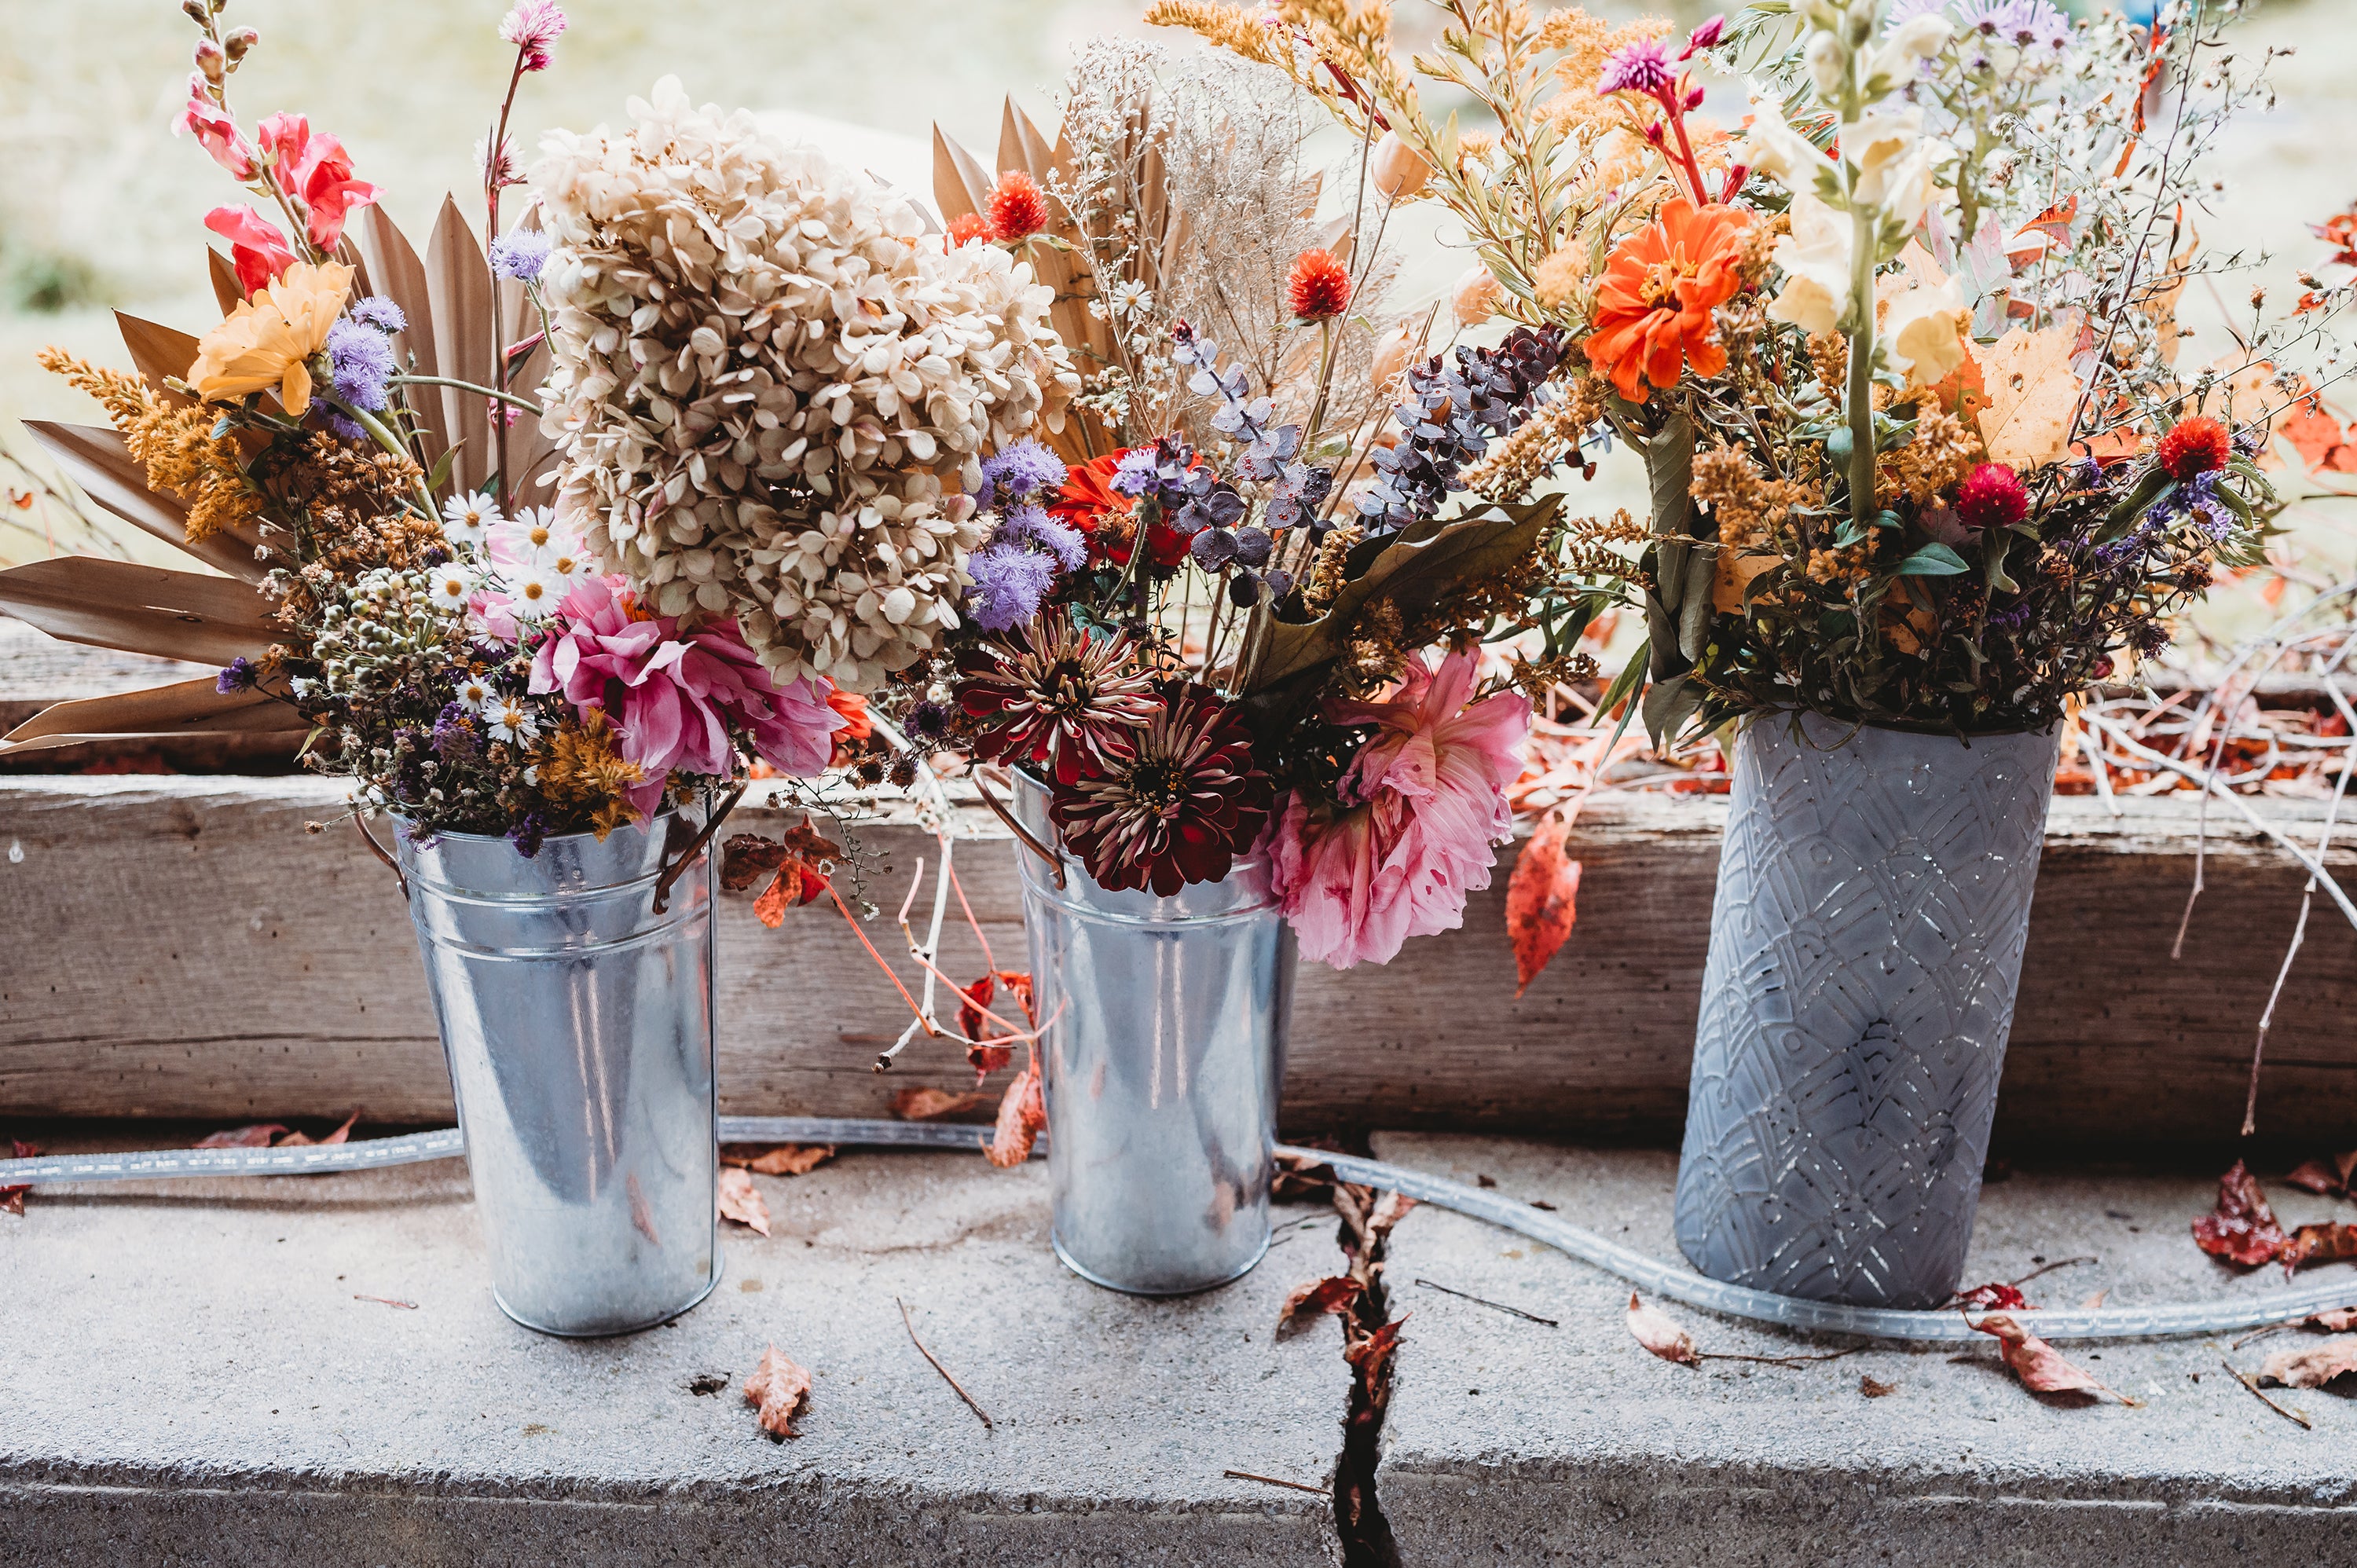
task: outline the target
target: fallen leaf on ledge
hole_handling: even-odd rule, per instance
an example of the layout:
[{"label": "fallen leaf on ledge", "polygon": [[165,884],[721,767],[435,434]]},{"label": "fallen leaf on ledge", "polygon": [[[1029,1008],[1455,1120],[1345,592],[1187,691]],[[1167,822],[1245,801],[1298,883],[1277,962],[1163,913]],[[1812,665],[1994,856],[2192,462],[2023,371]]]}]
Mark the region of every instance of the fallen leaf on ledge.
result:
[{"label": "fallen leaf on ledge", "polygon": [[2220,1179],[2220,1193],[2215,1210],[2192,1221],[2193,1237],[2202,1251],[2241,1267],[2255,1268],[2276,1258],[2287,1239],[2245,1164],[2239,1161]]},{"label": "fallen leaf on ledge", "polygon": [[747,1171],[733,1165],[724,1165],[718,1173],[717,1188],[718,1210],[722,1218],[742,1224],[765,1237],[770,1235],[769,1215],[765,1201]]},{"label": "fallen leaf on ledge", "polygon": [[2072,1363],[2010,1316],[2001,1313],[1990,1315],[1968,1326],[1999,1339],[2002,1358],[2026,1389],[2038,1393],[2079,1392],[2106,1394],[2131,1407],[2141,1407],[2141,1401],[2114,1391]]},{"label": "fallen leaf on ledge", "polygon": [[1986,1312],[2031,1309],[2023,1294],[2016,1285],[2006,1283],[1991,1283],[1968,1291],[1959,1292],[1951,1305],[1966,1311]]},{"label": "fallen leaf on ledge", "polygon": [[758,1408],[759,1424],[778,1439],[798,1437],[791,1423],[812,1387],[811,1375],[771,1344],[743,1388],[746,1402]]},{"label": "fallen leaf on ledge", "polygon": [[1402,1193],[1387,1190],[1381,1196],[1368,1219],[1369,1237],[1378,1239],[1387,1236],[1397,1223],[1416,1206],[1417,1200]]},{"label": "fallen leaf on ledge", "polygon": [[2310,1159],[2297,1166],[2283,1178],[2287,1184],[2320,1195],[2335,1195],[2344,1190],[2345,1181],[2330,1164],[2323,1160]]},{"label": "fallen leaf on ledge", "polygon": [[2304,1320],[2302,1326],[2319,1328],[2336,1333],[2347,1332],[2357,1328],[2357,1306],[2328,1310],[2310,1316]]},{"label": "fallen leaf on ledge", "polygon": [[356,1109],[336,1130],[315,1141],[300,1132],[295,1132],[279,1140],[274,1146],[280,1147],[336,1145],[346,1143],[361,1112]]},{"label": "fallen leaf on ledge", "polygon": [[724,1146],[719,1158],[724,1165],[742,1167],[756,1174],[774,1176],[804,1175],[834,1156],[836,1151],[835,1145],[782,1144],[774,1145],[732,1144]]},{"label": "fallen leaf on ledge", "polygon": [[1894,1382],[1883,1382],[1868,1375],[1861,1375],[1859,1391],[1865,1397],[1869,1399],[1885,1397],[1896,1391],[1898,1385]]},{"label": "fallen leaf on ledge", "polygon": [[282,1123],[253,1124],[215,1132],[199,1140],[193,1147],[200,1149],[268,1148],[276,1135],[289,1132]]},{"label": "fallen leaf on ledge", "polygon": [[2095,1292],[2081,1303],[2082,1310],[2096,1310],[2102,1307],[2108,1295],[2108,1287]]},{"label": "fallen leaf on ledge", "polygon": [[[0,1209],[21,1217],[25,1211],[25,1197],[31,1189],[29,1183],[11,1186],[0,1187]],[[10,1142],[14,1159],[27,1159],[37,1157],[42,1151],[38,1146],[12,1138]]]},{"label": "fallen leaf on ledge", "polygon": [[2301,1267],[2357,1259],[2357,1224],[2335,1223],[2300,1225],[2278,1249],[2277,1254],[2288,1274]]},{"label": "fallen leaf on ledge", "polygon": [[1629,1329],[1645,1349],[1663,1359],[1689,1366],[1699,1366],[1700,1359],[1691,1336],[1659,1310],[1642,1305],[1638,1295],[1632,1291],[1626,1314]]},{"label": "fallen leaf on ledge", "polygon": [[2260,1380],[2294,1388],[2320,1388],[2339,1376],[2357,1372],[2357,1334],[2341,1334],[2309,1346],[2278,1351],[2267,1359],[2259,1375]]},{"label": "fallen leaf on ledge", "polygon": [[1040,1071],[1036,1055],[1020,1075],[1010,1083],[1000,1104],[991,1141],[985,1147],[986,1156],[995,1166],[1011,1168],[1024,1164],[1029,1156],[1038,1133],[1048,1126]]},{"label": "fallen leaf on ledge", "polygon": [[978,1092],[953,1093],[931,1087],[909,1087],[897,1092],[891,1103],[892,1115],[900,1120],[921,1122],[964,1114],[989,1106],[991,1096]]},{"label": "fallen leaf on ledge", "polygon": [[1551,816],[1523,848],[1510,878],[1505,917],[1517,968],[1517,1000],[1544,969],[1570,935],[1577,918],[1577,896],[1582,873],[1581,862],[1568,859],[1565,848],[1571,823],[1569,812]]},{"label": "fallen leaf on ledge", "polygon": [[1280,1340],[1300,1331],[1318,1316],[1346,1312],[1355,1304],[1364,1288],[1361,1282],[1349,1276],[1331,1276],[1308,1282],[1293,1290],[1281,1306],[1275,1331]]}]

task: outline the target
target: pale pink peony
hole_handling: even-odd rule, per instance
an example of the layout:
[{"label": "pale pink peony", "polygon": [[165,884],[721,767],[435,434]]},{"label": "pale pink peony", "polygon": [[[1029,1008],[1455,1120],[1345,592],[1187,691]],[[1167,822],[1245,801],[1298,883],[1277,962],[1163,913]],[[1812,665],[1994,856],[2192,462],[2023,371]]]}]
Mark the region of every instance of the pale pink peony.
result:
[{"label": "pale pink peony", "polygon": [[1409,660],[1402,685],[1387,702],[1329,703],[1327,715],[1336,724],[1382,725],[1337,785],[1341,811],[1313,814],[1297,791],[1289,798],[1264,844],[1272,860],[1272,884],[1306,957],[1342,970],[1361,961],[1387,962],[1408,939],[1459,927],[1468,891],[1488,887],[1496,844],[1511,837],[1512,819],[1504,789],[1520,773],[1531,708],[1521,693],[1501,692],[1466,705],[1478,676],[1479,653],[1469,647],[1447,654],[1434,671],[1418,655]]},{"label": "pale pink peony", "polygon": [[568,594],[558,609],[551,635],[536,650],[530,689],[534,694],[560,692],[581,711],[602,706],[617,728],[621,756],[642,769],[647,781],[630,793],[632,807],[649,815],[659,808],[664,781],[672,771],[726,776],[734,770],[730,730],[742,734],[757,754],[785,773],[808,777],[822,773],[832,753],[832,735],[847,722],[829,706],[823,685],[804,678],[780,688],[730,621],[703,625],[682,635],[673,618],[651,616],[640,608],[620,576],[592,576]]}]

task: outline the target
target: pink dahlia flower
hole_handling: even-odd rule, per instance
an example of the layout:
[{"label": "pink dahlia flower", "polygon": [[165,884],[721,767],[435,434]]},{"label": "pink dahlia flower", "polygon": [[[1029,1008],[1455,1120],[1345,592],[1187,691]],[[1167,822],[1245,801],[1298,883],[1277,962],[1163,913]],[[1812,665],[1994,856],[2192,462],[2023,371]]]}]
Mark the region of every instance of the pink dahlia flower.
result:
[{"label": "pink dahlia flower", "polygon": [[1297,791],[1265,840],[1274,886],[1306,957],[1342,970],[1361,961],[1382,963],[1394,957],[1406,939],[1459,927],[1467,891],[1488,887],[1495,846],[1512,835],[1505,789],[1520,773],[1531,708],[1520,693],[1502,692],[1467,704],[1477,680],[1478,652],[1469,647],[1445,655],[1435,671],[1419,655],[1410,659],[1402,685],[1386,702],[1329,703],[1327,714],[1335,724],[1381,725],[1338,784],[1339,812],[1312,811]]},{"label": "pink dahlia flower", "polygon": [[846,722],[827,704],[825,689],[806,678],[780,688],[730,621],[705,625],[682,635],[673,618],[640,611],[620,577],[592,577],[568,594],[559,607],[551,634],[536,650],[530,689],[535,694],[560,692],[581,711],[601,706],[618,729],[621,756],[640,768],[647,780],[630,793],[632,807],[650,816],[659,808],[667,776],[674,770],[724,776],[733,771],[731,729],[744,736],[758,755],[785,773],[808,777],[822,773],[832,753],[832,735]]}]

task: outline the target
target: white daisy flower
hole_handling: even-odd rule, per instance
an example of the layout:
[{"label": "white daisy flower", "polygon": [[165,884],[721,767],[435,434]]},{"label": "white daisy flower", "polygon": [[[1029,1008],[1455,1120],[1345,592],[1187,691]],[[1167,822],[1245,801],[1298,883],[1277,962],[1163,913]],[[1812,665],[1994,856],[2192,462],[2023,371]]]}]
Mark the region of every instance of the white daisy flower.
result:
[{"label": "white daisy flower", "polygon": [[505,521],[493,495],[484,492],[469,496],[454,496],[444,503],[441,526],[445,536],[451,543],[472,549],[480,549],[490,529]]},{"label": "white daisy flower", "polygon": [[428,576],[428,589],[431,601],[446,610],[456,611],[463,608],[475,590],[476,585],[473,574],[461,564],[451,563],[436,568]]},{"label": "white daisy flower", "polygon": [[474,676],[460,679],[457,683],[455,700],[470,712],[479,714],[494,700],[493,688],[485,677]]},{"label": "white daisy flower", "polygon": [[1151,308],[1152,297],[1150,291],[1140,281],[1125,280],[1112,288],[1109,304],[1112,312],[1116,315],[1146,312]]},{"label": "white daisy flower", "polygon": [[503,697],[495,700],[486,714],[491,736],[501,741],[515,742],[530,739],[537,734],[539,722],[522,698]]},{"label": "white daisy flower", "polygon": [[556,526],[554,509],[544,507],[525,507],[512,521],[507,534],[524,558],[536,564],[544,564],[556,550],[574,542],[565,539]]},{"label": "white daisy flower", "polygon": [[519,619],[537,621],[554,613],[564,594],[563,578],[547,567],[535,564],[517,570],[506,582],[511,608]]}]

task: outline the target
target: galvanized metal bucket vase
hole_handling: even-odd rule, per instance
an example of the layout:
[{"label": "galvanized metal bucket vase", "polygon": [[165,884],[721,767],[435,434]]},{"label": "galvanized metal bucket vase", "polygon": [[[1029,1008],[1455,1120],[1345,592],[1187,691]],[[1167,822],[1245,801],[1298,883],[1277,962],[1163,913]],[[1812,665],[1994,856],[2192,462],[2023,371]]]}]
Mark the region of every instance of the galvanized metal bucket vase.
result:
[{"label": "galvanized metal bucket vase", "polygon": [[1722,854],[1675,1202],[1676,1239],[1690,1262],[1710,1278],[1813,1299],[1906,1308],[1935,1307],[1954,1293],[1969,1242],[2015,998],[2058,748],[2055,732],[1956,738],[1777,715],[1746,725],[1735,746],[1729,822]]},{"label": "galvanized metal bucket vase", "polygon": [[550,838],[528,859],[504,839],[447,833],[419,843],[399,834],[399,861],[449,1067],[499,1306],[519,1324],[549,1334],[587,1337],[651,1327],[696,1305],[718,1282],[711,868],[702,843],[667,867],[666,848],[677,819],[669,814],[649,826]]},{"label": "galvanized metal bucket vase", "polygon": [[1071,1269],[1093,1283],[1133,1294],[1172,1296],[1209,1289],[1245,1274],[1268,1250],[1270,1186],[1295,959],[1291,935],[1277,908],[1264,858],[1240,856],[1224,880],[1189,886],[1172,897],[1104,889],[1059,845],[1047,816],[1047,789],[1017,774],[1017,819],[1041,851],[1017,848],[1037,1016],[1051,1022],[1042,1036],[1055,1251]]}]

